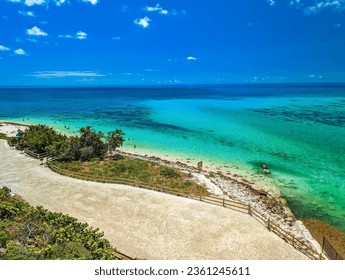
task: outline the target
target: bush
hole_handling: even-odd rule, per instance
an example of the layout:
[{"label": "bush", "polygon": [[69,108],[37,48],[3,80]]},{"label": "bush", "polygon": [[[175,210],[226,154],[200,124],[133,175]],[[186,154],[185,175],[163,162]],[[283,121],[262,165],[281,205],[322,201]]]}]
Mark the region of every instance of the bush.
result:
[{"label": "bush", "polygon": [[115,250],[106,239],[103,238],[103,234],[98,229],[94,229],[85,223],[80,223],[77,219],[61,213],[56,213],[50,212],[42,207],[33,207],[23,201],[7,195],[8,190],[0,189],[0,211],[3,215],[0,219],[0,247],[5,249],[3,253],[0,253],[0,259],[21,259],[25,260],[34,259],[92,259],[96,260],[109,259],[116,259],[114,254]]},{"label": "bush", "polygon": [[177,178],[181,177],[179,173],[178,173],[174,170],[170,168],[166,168],[160,171],[160,175],[167,178]]}]

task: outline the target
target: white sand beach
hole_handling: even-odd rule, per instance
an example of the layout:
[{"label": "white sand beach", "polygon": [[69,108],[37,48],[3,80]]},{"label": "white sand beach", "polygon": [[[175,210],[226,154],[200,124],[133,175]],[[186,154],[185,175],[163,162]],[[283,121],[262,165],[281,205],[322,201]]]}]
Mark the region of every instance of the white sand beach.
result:
[{"label": "white sand beach", "polygon": [[[0,165],[0,186],[6,186],[33,205],[41,205],[49,210],[68,214],[103,230],[106,237],[118,250],[135,258],[146,259],[308,259],[308,258],[274,234],[252,217],[246,214],[201,202],[156,192],[121,185],[100,183],[83,181],[59,175],[44,166],[40,165],[40,161],[33,159],[8,146],[5,140],[0,140],[0,147],[1,160]],[[17,127],[0,126],[0,131],[11,131]]]}]

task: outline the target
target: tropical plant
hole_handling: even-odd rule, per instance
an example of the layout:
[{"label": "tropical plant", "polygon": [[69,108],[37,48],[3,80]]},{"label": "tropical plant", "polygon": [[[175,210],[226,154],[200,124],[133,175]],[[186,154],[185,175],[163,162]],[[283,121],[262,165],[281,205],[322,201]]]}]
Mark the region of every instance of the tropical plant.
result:
[{"label": "tropical plant", "polygon": [[116,259],[115,250],[106,239],[103,238],[103,233],[99,232],[99,229],[93,229],[86,223],[80,223],[75,218],[59,213],[50,212],[42,207],[38,207],[34,208],[24,201],[10,195],[10,189],[0,188],[0,259],[20,259],[24,260],[35,259],[92,259],[96,260],[109,259]]},{"label": "tropical plant", "polygon": [[123,133],[123,131],[119,129],[114,130],[116,131],[112,131],[108,132],[107,138],[106,136],[108,150],[110,154],[113,154],[111,153],[117,149],[115,148],[121,147],[125,141],[124,138],[125,133]]}]

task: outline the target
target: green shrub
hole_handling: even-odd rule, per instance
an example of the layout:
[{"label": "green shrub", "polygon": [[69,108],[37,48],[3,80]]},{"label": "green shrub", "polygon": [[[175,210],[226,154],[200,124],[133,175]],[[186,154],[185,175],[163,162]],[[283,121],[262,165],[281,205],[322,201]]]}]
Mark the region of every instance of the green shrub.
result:
[{"label": "green shrub", "polygon": [[179,173],[177,173],[174,169],[168,168],[164,168],[164,169],[160,171],[160,175],[167,178],[177,178],[181,177]]}]

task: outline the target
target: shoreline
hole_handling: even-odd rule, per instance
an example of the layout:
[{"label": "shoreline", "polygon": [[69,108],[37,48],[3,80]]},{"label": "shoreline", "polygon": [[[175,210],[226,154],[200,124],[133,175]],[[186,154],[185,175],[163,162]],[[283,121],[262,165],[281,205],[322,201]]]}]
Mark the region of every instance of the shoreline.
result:
[{"label": "shoreline", "polygon": [[[141,159],[156,162],[163,165],[179,169],[183,172],[189,173],[194,177],[195,181],[204,186],[211,194],[221,197],[225,197],[248,204],[255,205],[255,209],[261,213],[265,217],[270,219],[281,226],[285,230],[303,239],[318,251],[321,251],[320,246],[304,225],[302,221],[296,219],[286,201],[282,196],[280,192],[274,193],[259,187],[252,182],[234,173],[232,176],[224,175],[221,171],[208,169],[200,170],[195,167],[180,161],[176,158],[167,156],[147,154],[138,152],[134,153],[130,151],[121,149],[116,152]],[[0,132],[4,131],[4,126],[13,132],[18,126],[25,127],[29,127],[30,125],[21,123],[0,121]]]}]

